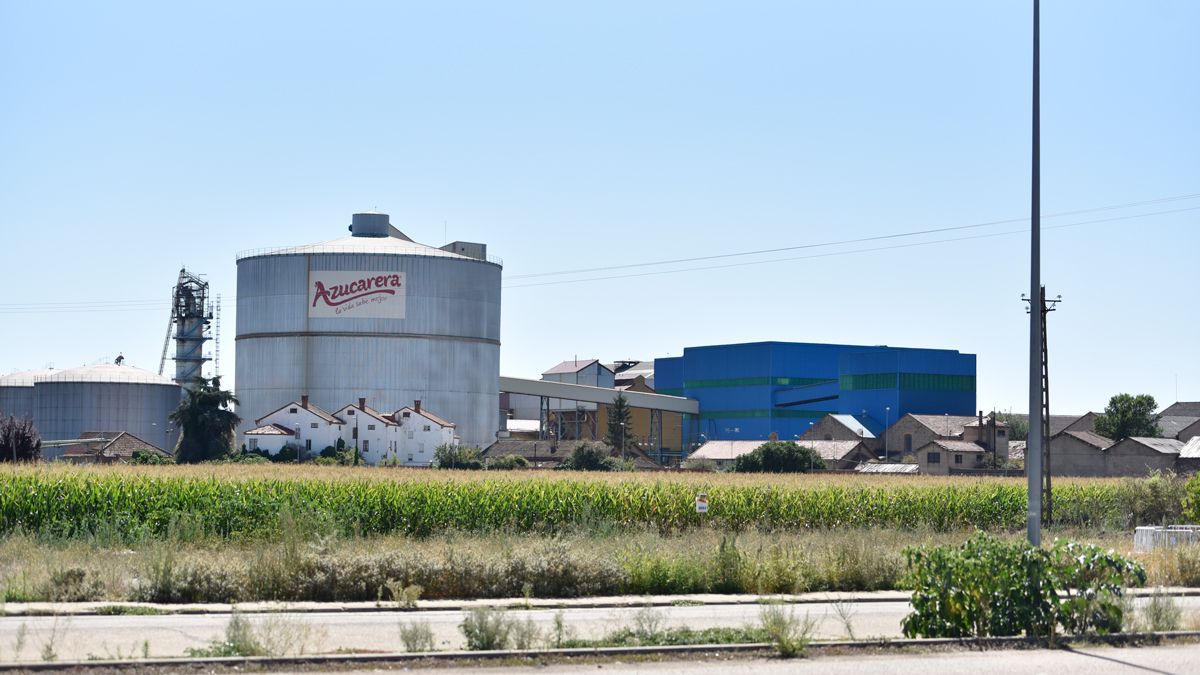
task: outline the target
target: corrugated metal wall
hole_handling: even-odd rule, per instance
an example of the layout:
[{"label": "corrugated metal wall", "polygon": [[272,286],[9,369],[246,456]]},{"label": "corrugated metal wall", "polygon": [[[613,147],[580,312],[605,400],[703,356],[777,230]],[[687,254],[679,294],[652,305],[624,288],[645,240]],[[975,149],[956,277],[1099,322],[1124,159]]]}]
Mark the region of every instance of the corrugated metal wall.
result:
[{"label": "corrugated metal wall", "polygon": [[[181,389],[175,385],[111,382],[59,381],[39,382],[35,384],[36,408],[35,419],[42,438],[46,440],[64,440],[78,438],[85,432],[127,431],[169,452],[173,452],[178,432],[167,433],[172,426],[168,418],[181,401]],[[65,448],[44,450],[43,459],[51,459],[61,454]]]},{"label": "corrugated metal wall", "polygon": [[[463,443],[485,446],[492,442],[499,425],[498,398],[501,267],[493,263],[458,258],[360,253],[318,253],[256,256],[238,260],[236,391],[245,432],[257,418],[306,393],[320,407],[333,410],[364,396],[375,409],[389,413],[420,398],[424,408],[456,424]],[[406,304],[404,319],[343,318],[308,318],[308,274],[310,270],[405,272]]]}]

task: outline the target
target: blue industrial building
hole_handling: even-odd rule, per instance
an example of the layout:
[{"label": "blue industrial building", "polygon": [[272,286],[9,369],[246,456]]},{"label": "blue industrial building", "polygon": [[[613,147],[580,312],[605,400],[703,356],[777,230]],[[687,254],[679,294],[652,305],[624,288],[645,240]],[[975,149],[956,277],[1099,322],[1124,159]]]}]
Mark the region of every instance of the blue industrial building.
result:
[{"label": "blue industrial building", "polygon": [[966,415],[976,414],[976,356],[950,350],[803,343],[764,342],[685,348],[683,356],[655,359],[655,386],[659,393],[685,396],[700,402],[700,418],[686,420],[683,436],[693,443],[699,440],[758,440],[777,432],[779,439],[791,439],[808,431],[810,426],[828,413],[855,415],[876,436],[906,413]]}]

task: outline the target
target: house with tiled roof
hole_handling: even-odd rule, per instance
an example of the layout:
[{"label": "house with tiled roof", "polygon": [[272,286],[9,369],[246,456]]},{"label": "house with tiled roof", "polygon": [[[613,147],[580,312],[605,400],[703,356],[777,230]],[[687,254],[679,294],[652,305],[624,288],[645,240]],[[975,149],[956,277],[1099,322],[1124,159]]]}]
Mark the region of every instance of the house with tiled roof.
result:
[{"label": "house with tiled roof", "polygon": [[359,398],[357,403],[344,406],[333,413],[337,418],[346,421],[340,437],[347,448],[358,448],[360,461],[369,465],[396,460],[400,449],[400,437],[398,425],[390,415],[379,411],[367,405],[366,398]]},{"label": "house with tiled roof", "polygon": [[1114,444],[1113,440],[1090,431],[1064,430],[1052,436],[1048,443],[1051,475],[1064,476],[1109,476],[1105,451]]},{"label": "house with tiled roof", "polygon": [[428,466],[432,465],[436,448],[442,445],[457,445],[458,440],[455,434],[456,425],[422,407],[421,400],[415,400],[414,405],[401,408],[393,413],[392,418],[397,425],[397,433],[399,437],[399,459],[402,464],[417,466]]},{"label": "house with tiled roof", "polygon": [[255,420],[256,427],[242,434],[247,450],[254,452],[265,452],[272,455],[278,454],[284,447],[298,448],[302,458],[310,458],[319,454],[324,448],[336,445],[346,425],[345,421],[322,409],[310,401],[308,395],[302,395],[299,401],[292,401]]},{"label": "house with tiled roof", "polygon": [[136,452],[142,451],[165,458],[172,458],[172,454],[128,432],[104,432],[90,431],[81,433],[80,438],[84,442],[68,446],[60,457],[63,460],[76,464],[126,464],[131,463]]},{"label": "house with tiled roof", "polygon": [[986,469],[991,452],[976,442],[948,439],[933,439],[915,452],[920,473],[927,475],[949,475],[951,469]]},{"label": "house with tiled roof", "polygon": [[985,416],[928,415],[924,414],[906,414],[885,431],[883,453],[890,459],[899,459],[913,454],[935,440],[972,442],[990,453],[995,453],[999,462],[1008,458],[1008,427],[1004,423]]}]

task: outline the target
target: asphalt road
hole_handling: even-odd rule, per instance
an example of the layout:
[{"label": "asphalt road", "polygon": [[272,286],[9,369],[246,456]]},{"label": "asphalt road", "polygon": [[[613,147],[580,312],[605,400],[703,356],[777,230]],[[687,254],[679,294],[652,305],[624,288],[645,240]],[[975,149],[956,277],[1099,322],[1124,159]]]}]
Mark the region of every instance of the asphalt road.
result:
[{"label": "asphalt road", "polygon": [[[198,615],[126,616],[41,616],[0,618],[0,662],[41,660],[44,650],[52,650],[58,660],[152,656],[167,657],[183,655],[188,648],[200,648],[224,637],[230,614]],[[432,629],[438,649],[461,649],[466,645],[459,627],[465,615],[459,610],[407,612],[393,611],[368,612],[311,612],[290,614],[244,615],[264,638],[275,641],[277,650],[289,654],[327,653],[339,650],[390,652],[405,651],[398,632],[402,622],[426,622]],[[598,638],[611,631],[635,624],[638,608],[569,608],[560,610],[508,610],[517,621],[531,620],[543,633],[549,632],[559,611],[573,637]],[[757,625],[761,607],[753,604],[656,607],[652,610],[661,627],[686,626],[695,629],[724,626]],[[847,603],[840,606],[856,636],[900,636],[900,620],[908,611],[908,602]],[[809,615],[815,622],[815,639],[836,639],[848,637],[845,623],[839,616],[839,606],[829,603],[795,605],[796,616]]]},{"label": "asphalt road", "polygon": [[[183,614],[152,616],[11,616],[0,618],[0,662],[37,661],[51,655],[58,660],[83,660],[94,658],[176,657],[184,655],[188,648],[200,648],[223,639],[230,620],[230,614]],[[400,623],[425,622],[430,626],[438,649],[460,649],[465,647],[459,626],[465,616],[461,610],[414,611],[394,611],[245,614],[258,636],[280,654],[322,654],[340,650],[366,652],[401,652]],[[814,639],[864,638],[901,636],[900,621],[910,611],[907,601],[843,603],[814,603],[793,605],[798,616],[808,615],[814,622]],[[544,635],[550,632],[559,611],[572,636],[596,639],[614,630],[635,625],[639,608],[584,608],[508,610],[517,621],[530,620]],[[685,626],[695,629],[723,626],[736,627],[758,624],[760,607],[754,604],[719,604],[715,605],[654,607],[653,611],[660,627]],[[1200,615],[1200,597],[1177,598],[1186,618]]]}]

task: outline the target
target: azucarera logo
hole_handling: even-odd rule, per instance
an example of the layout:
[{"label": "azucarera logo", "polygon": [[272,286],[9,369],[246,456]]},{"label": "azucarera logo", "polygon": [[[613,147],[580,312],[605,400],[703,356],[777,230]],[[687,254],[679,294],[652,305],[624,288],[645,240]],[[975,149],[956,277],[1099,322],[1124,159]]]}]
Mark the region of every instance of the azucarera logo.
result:
[{"label": "azucarera logo", "polygon": [[369,276],[349,282],[331,285],[327,287],[321,280],[314,280],[314,293],[312,306],[316,307],[319,301],[330,307],[337,307],[364,297],[381,294],[395,295],[403,284],[401,276],[397,274],[386,274]]}]

